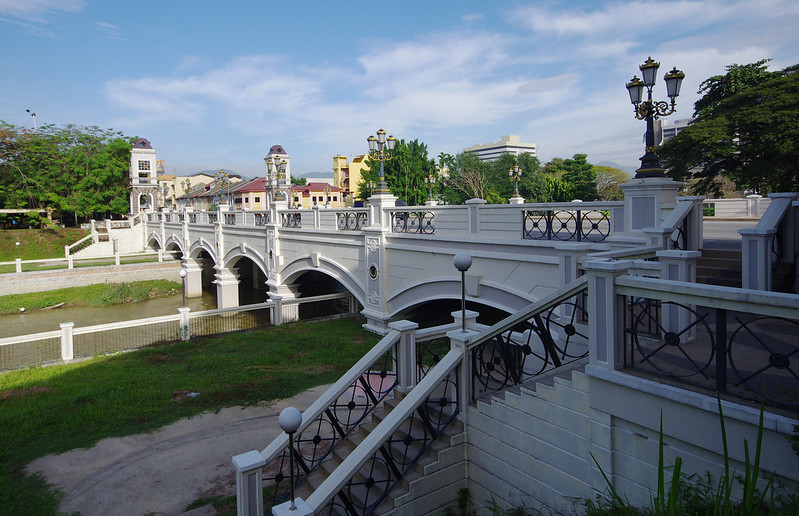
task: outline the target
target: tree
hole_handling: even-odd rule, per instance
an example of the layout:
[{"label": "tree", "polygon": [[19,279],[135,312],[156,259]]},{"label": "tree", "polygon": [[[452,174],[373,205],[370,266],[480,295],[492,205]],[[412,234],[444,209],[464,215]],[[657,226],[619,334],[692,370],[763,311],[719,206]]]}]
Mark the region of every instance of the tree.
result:
[{"label": "tree", "polygon": [[615,201],[624,199],[624,193],[620,185],[629,181],[630,177],[626,172],[612,167],[594,165],[594,170],[596,174],[596,187],[599,200],[607,201]]},{"label": "tree", "polygon": [[[698,115],[695,121],[675,137],[665,142],[659,150],[664,166],[668,167],[670,176],[679,180],[695,178],[693,193],[720,195],[723,176],[731,179],[741,188],[765,194],[780,191],[796,191],[799,187],[799,170],[795,165],[799,157],[799,84],[799,64],[780,71],[768,73],[763,71],[764,60],[750,65],[728,67],[728,79],[712,78],[702,84],[709,84],[706,95],[710,95],[708,102],[698,101]],[[746,70],[745,81],[740,75]]]},{"label": "tree", "polygon": [[307,185],[307,178],[303,177],[293,177],[292,175],[291,180],[291,184],[294,185],[299,186],[303,186]]},{"label": "tree", "polygon": [[128,212],[128,177],[130,152],[134,138],[126,138],[120,133],[95,127],[80,127],[72,125],[61,127],[46,125],[33,132],[17,128],[8,124],[0,123],[0,201],[4,207],[23,208],[35,208],[50,207],[58,211],[63,219],[65,214],[75,214],[75,218],[90,216],[94,214],[119,215]]},{"label": "tree", "polygon": [[553,200],[557,202],[567,202],[576,199],[587,201],[592,201],[598,199],[595,167],[587,161],[587,154],[575,154],[572,158],[568,159],[555,158],[544,166],[543,170],[549,177],[549,184],[552,191]]},{"label": "tree", "polygon": [[753,63],[742,65],[734,64],[726,66],[727,73],[723,75],[715,75],[702,82],[697,93],[704,95],[694,103],[694,117],[711,115],[716,107],[724,100],[738,93],[751,86],[755,86],[762,83],[769,78],[771,74],[767,69],[767,64],[771,59],[764,59]]},{"label": "tree", "polygon": [[[429,175],[435,177],[436,169],[434,160],[428,158],[428,152],[427,145],[416,140],[411,141],[399,140],[391,153],[392,159],[384,163],[384,177],[392,194],[401,199],[409,205],[423,205],[428,196],[428,187],[426,181]],[[379,181],[380,161],[370,158],[367,162],[370,168],[363,174],[358,193],[359,198],[366,199],[371,195],[367,183],[371,182],[376,185]]]}]

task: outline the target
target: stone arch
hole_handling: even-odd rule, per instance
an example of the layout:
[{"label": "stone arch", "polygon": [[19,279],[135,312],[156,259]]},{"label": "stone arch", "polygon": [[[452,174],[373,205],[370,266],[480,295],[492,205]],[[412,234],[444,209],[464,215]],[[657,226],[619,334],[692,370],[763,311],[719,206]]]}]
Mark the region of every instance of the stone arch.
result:
[{"label": "stone arch", "polygon": [[245,243],[241,243],[240,245],[228,251],[222,260],[222,266],[228,268],[236,263],[241,258],[247,258],[257,265],[263,274],[267,277],[266,260],[263,254],[253,247],[248,245]]},{"label": "stone arch", "polygon": [[[406,309],[426,302],[447,299],[461,299],[461,286],[460,279],[448,279],[425,282],[406,288],[401,292],[393,296],[387,301],[388,313],[392,317]],[[480,296],[475,296],[468,291],[472,290],[467,286],[467,300],[481,303],[510,313],[514,313],[537,299],[523,293],[509,290],[507,286],[486,282],[479,282],[477,288]]]},{"label": "stone arch", "polygon": [[156,249],[164,249],[163,241],[162,243],[161,239],[161,235],[157,232],[151,231],[147,238],[147,245],[152,248],[151,242],[155,241],[157,245]]},{"label": "stone arch", "polygon": [[163,249],[166,250],[172,245],[176,246],[181,253],[185,254],[184,244],[182,240],[178,238],[174,235],[170,235],[164,245]]},{"label": "stone arch", "polygon": [[197,259],[201,251],[205,251],[211,258],[215,265],[219,263],[215,246],[207,241],[203,238],[201,238],[193,243],[190,248],[188,253],[183,255],[193,259]]},{"label": "stone arch", "polygon": [[337,263],[321,256],[316,257],[306,256],[294,260],[283,268],[281,272],[281,276],[284,284],[290,284],[304,272],[314,271],[323,273],[335,279],[340,283],[363,305],[365,304],[365,289],[349,271]]}]

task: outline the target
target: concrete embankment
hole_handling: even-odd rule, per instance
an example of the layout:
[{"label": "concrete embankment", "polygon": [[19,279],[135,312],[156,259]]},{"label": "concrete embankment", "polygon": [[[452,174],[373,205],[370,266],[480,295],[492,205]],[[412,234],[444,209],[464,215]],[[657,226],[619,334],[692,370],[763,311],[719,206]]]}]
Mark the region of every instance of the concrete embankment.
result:
[{"label": "concrete embankment", "polygon": [[24,293],[37,292],[102,283],[117,283],[163,279],[177,282],[181,281],[179,274],[181,266],[181,261],[170,261],[166,262],[144,263],[87,267],[16,273],[0,274],[0,296]]}]

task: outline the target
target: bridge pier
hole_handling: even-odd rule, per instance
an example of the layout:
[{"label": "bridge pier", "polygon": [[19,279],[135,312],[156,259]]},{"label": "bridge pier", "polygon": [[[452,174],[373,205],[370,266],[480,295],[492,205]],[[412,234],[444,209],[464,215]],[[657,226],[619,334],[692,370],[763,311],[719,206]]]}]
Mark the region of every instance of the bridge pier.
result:
[{"label": "bridge pier", "polygon": [[187,273],[184,283],[185,294],[187,298],[202,297],[202,267],[195,260],[183,260],[183,267]]},{"label": "bridge pier", "polygon": [[238,288],[239,284],[238,273],[235,269],[217,267],[214,282],[217,287],[217,308],[230,308],[239,306],[239,297]]},{"label": "bridge pier", "polygon": [[295,285],[275,285],[267,283],[271,291],[268,294],[270,300],[275,302],[275,306],[272,310],[271,321],[276,325],[299,320],[299,305],[295,304],[287,305],[283,301],[296,299]]}]

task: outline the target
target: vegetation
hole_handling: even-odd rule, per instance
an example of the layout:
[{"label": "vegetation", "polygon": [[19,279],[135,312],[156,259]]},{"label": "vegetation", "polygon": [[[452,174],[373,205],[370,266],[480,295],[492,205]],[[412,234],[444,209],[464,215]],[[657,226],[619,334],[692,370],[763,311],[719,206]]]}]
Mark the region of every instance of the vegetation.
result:
[{"label": "vegetation", "polygon": [[115,131],[91,127],[45,125],[34,131],[14,126],[0,121],[0,208],[54,208],[63,223],[75,224],[96,214],[96,218],[123,214],[128,212],[128,176],[130,155],[133,139]]},{"label": "vegetation", "polygon": [[[419,205],[424,203],[428,196],[428,189],[427,180],[428,176],[436,176],[435,162],[428,157],[427,145],[417,139],[407,142],[403,139],[397,141],[392,152],[392,159],[384,163],[384,176],[392,194],[403,200],[407,205]],[[380,161],[368,158],[369,170],[364,172],[362,181],[359,185],[358,198],[367,199],[372,194],[366,183],[370,182],[376,185],[379,181]]]},{"label": "vegetation", "polygon": [[182,287],[180,283],[164,280],[149,280],[136,282],[116,284],[105,283],[40,292],[0,296],[0,315],[17,313],[22,309],[29,311],[54,306],[63,303],[63,306],[104,306],[128,303],[134,303],[154,298],[167,296],[180,293]]},{"label": "vegetation", "polygon": [[[17,258],[17,252],[22,260],[32,260],[64,257],[64,246],[72,244],[86,235],[87,231],[76,228],[57,228],[52,228],[24,230],[0,230],[0,262],[13,261]],[[20,246],[16,246],[16,242],[20,242]]]},{"label": "vegetation", "polygon": [[671,177],[680,180],[694,178],[693,193],[720,196],[725,189],[724,178],[734,181],[738,189],[755,191],[762,194],[799,190],[799,170],[795,165],[799,156],[799,127],[796,123],[799,112],[799,65],[794,65],[779,71],[771,72],[767,70],[767,59],[744,65],[728,65],[726,74],[711,77],[701,84],[699,93],[704,95],[694,104],[696,120],[675,137],[665,142],[658,151]]},{"label": "vegetation", "polygon": [[[294,323],[264,330],[152,346],[139,351],[65,365],[27,369],[0,374],[0,426],[3,430],[3,445],[0,451],[0,514],[56,514],[59,497],[40,477],[25,476],[25,464],[38,457],[93,445],[101,439],[152,431],[182,418],[229,406],[253,404],[292,396],[308,388],[334,381],[378,341],[378,337],[365,331],[352,319],[341,319],[322,323]],[[189,398],[183,394],[197,391],[201,396]]]}]

